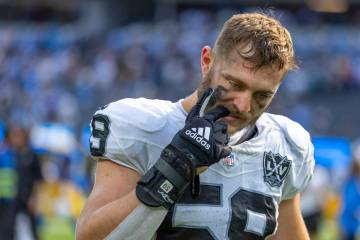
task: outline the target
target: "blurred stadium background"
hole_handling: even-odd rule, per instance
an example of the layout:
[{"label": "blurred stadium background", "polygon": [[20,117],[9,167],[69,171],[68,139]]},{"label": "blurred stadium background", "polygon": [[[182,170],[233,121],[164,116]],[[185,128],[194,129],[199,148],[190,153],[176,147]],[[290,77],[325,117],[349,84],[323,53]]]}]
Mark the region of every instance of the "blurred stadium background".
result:
[{"label": "blurred stadium background", "polygon": [[[312,134],[317,162],[315,175],[311,185],[303,195],[302,209],[313,239],[345,239],[343,233],[357,235],[359,240],[360,204],[360,56],[360,0],[276,0],[272,1],[248,0],[105,0],[61,0],[0,0],[0,7],[0,165],[0,230],[9,224],[9,219],[16,213],[15,235],[13,239],[34,239],[31,229],[35,228],[39,239],[74,239],[75,221],[92,186],[94,161],[90,159],[88,151],[89,123],[93,113],[100,107],[112,101],[127,97],[142,97],[175,100],[189,94],[197,85],[200,79],[199,56],[201,47],[206,44],[212,45],[225,19],[235,13],[249,11],[260,11],[271,12],[292,32],[296,51],[300,62],[300,69],[288,75],[280,90],[270,111],[288,116],[302,124]],[[37,155],[31,160],[21,154],[27,143]],[[22,130],[29,134],[28,143]],[[11,207],[15,201],[17,207],[10,211]]]}]

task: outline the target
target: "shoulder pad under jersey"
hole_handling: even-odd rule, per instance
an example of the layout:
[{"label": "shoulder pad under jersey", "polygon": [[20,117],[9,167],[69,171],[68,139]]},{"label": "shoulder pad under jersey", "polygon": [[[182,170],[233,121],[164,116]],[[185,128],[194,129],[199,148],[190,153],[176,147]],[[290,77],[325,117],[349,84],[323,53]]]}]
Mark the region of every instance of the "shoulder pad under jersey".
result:
[{"label": "shoulder pad under jersey", "polygon": [[127,98],[114,102],[110,103],[106,108],[100,111],[107,115],[111,117],[114,121],[128,124],[130,126],[140,129],[144,131],[153,132],[160,130],[166,123],[167,119],[163,117],[165,116],[169,110],[168,106],[170,102],[158,100],[151,100],[143,98],[133,99]]},{"label": "shoulder pad under jersey", "polygon": [[[124,99],[111,103],[107,106],[97,111],[94,115],[91,124],[92,135],[90,139],[90,149],[93,157],[98,158],[107,158],[119,164],[133,169],[142,174],[147,171],[148,165],[146,143],[150,138],[151,134],[163,128],[167,121],[166,113],[171,110],[171,102],[158,100],[152,100],[141,98],[137,99]],[[96,126],[101,126],[99,131]],[[108,130],[102,133],[102,129]]]}]

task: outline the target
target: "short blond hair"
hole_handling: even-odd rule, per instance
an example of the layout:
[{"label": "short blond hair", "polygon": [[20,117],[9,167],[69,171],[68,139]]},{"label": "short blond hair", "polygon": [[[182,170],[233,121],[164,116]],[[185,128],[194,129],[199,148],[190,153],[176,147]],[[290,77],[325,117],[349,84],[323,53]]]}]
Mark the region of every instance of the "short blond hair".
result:
[{"label": "short blond hair", "polygon": [[287,29],[281,25],[279,21],[263,13],[247,13],[234,15],[224,23],[223,27],[216,41],[214,49],[216,58],[218,57],[223,58],[229,56],[230,51],[231,51],[237,47],[241,56],[251,64],[251,68],[256,70],[266,66],[276,67],[280,70],[288,70],[297,68],[291,35]]}]

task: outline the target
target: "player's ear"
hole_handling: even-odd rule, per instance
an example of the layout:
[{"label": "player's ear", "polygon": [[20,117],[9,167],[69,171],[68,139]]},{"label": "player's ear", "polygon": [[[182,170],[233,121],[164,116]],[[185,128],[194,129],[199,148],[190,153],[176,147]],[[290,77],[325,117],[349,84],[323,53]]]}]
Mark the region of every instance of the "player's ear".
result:
[{"label": "player's ear", "polygon": [[204,46],[201,51],[201,64],[202,76],[204,77],[208,72],[211,68],[211,66],[213,63],[213,52],[210,46],[206,45],[208,46]]}]

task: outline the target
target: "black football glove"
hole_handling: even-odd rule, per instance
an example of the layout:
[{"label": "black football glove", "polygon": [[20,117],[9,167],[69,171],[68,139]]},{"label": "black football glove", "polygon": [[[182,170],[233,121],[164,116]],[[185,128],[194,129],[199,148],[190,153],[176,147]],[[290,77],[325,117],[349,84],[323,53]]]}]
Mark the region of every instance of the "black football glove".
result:
[{"label": "black football glove", "polygon": [[222,117],[226,116],[230,113],[225,107],[219,106],[203,114],[203,110],[209,102],[214,102],[212,98],[216,95],[212,89],[208,89],[191,110],[187,117],[184,128],[179,131],[173,138],[170,144],[166,146],[162,152],[158,161],[139,181],[136,188],[136,194],[140,201],[149,206],[157,207],[162,206],[168,209],[176,202],[190,183],[194,183],[198,173],[230,154],[231,148],[227,146],[229,139],[227,132],[227,125],[223,122],[217,120]]}]

